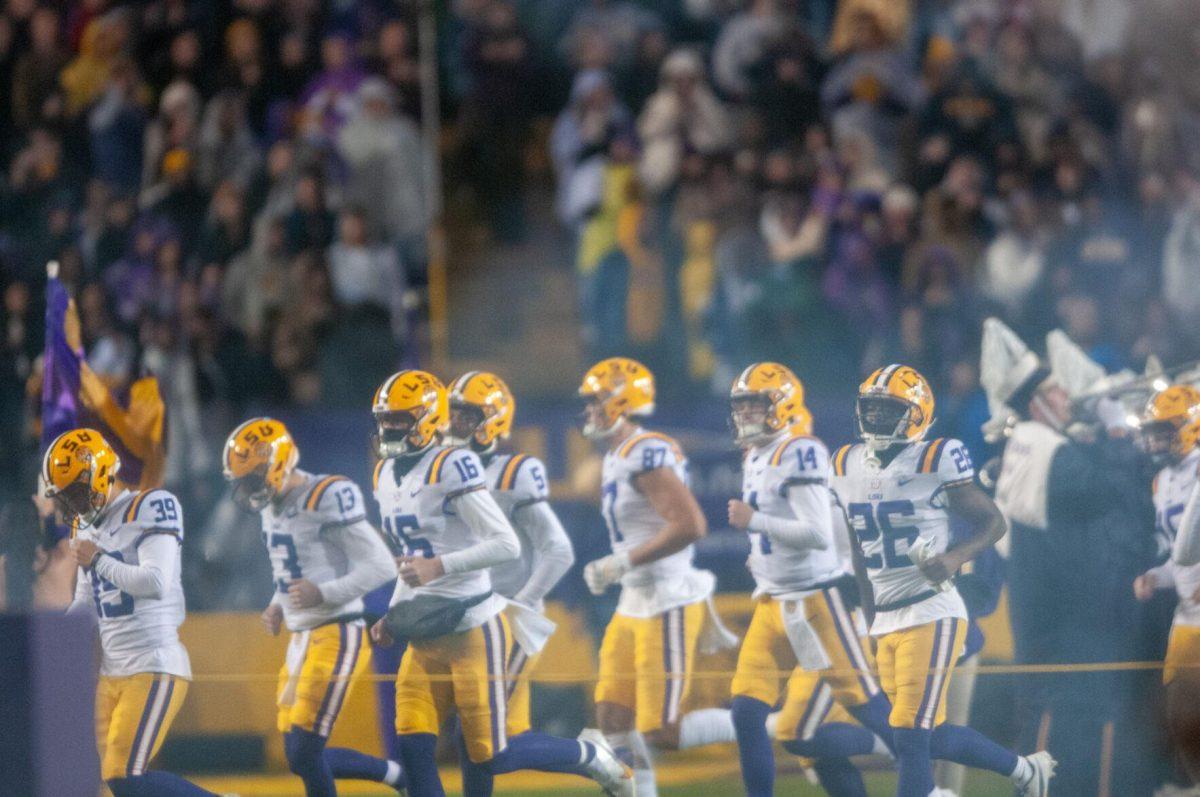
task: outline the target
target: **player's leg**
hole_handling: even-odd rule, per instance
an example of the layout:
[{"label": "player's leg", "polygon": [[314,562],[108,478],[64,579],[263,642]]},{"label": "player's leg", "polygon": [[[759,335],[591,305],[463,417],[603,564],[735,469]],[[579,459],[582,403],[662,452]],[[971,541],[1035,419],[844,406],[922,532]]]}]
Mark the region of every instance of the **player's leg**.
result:
[{"label": "player's leg", "polygon": [[407,790],[410,797],[445,797],[435,758],[436,743],[442,717],[446,716],[452,707],[453,695],[451,684],[432,676],[443,677],[451,672],[450,663],[454,650],[463,634],[454,634],[438,639],[409,644],[402,657],[396,680],[395,731],[403,769],[408,783]]},{"label": "player's leg", "polygon": [[565,739],[531,731],[509,738],[507,712],[508,683],[506,666],[509,658],[511,633],[503,614],[490,618],[483,626],[463,635],[451,663],[455,704],[462,724],[462,735],[468,758],[474,764],[486,764],[492,774],[501,774],[522,769],[530,769],[574,774],[595,779],[611,794],[632,794],[632,773],[619,763],[609,748],[602,741],[589,739]]},{"label": "player's leg", "polygon": [[934,788],[930,748],[932,731],[941,702],[949,669],[957,652],[954,636],[959,621],[948,619],[887,634],[880,639],[879,650],[881,677],[888,668],[894,686],[891,692],[893,706],[890,719],[899,770],[896,797],[927,797]]},{"label": "player's leg", "polygon": [[820,784],[831,797],[865,797],[866,791],[861,774],[848,758],[854,755],[862,755],[887,750],[870,731],[855,723],[853,717],[833,699],[833,689],[816,674],[796,668],[788,681],[786,699],[776,721],[776,736],[785,750],[800,757],[802,765],[814,770]]},{"label": "player's leg", "polygon": [[[956,726],[969,726],[970,708],[977,676],[978,653],[958,663],[946,694],[946,720],[948,724]],[[934,775],[935,783],[938,787],[958,794],[962,793],[965,777],[966,767],[962,764],[942,759],[935,755]]]},{"label": "player's leg", "polygon": [[1200,628],[1176,625],[1172,628],[1165,661],[1164,678],[1166,684],[1168,727],[1182,768],[1193,785],[1200,785],[1200,670],[1196,669],[1200,662]]},{"label": "player's leg", "polygon": [[643,737],[636,729],[637,685],[635,657],[637,619],[614,614],[606,628],[599,652],[599,670],[594,699],[599,730],[620,759],[633,768],[638,797],[655,797],[657,793],[652,754]]},{"label": "player's leg", "polygon": [[150,797],[157,794],[166,797],[216,797],[209,792],[177,776],[168,773],[148,771],[148,766],[158,752],[187,693],[188,682],[176,676],[157,673],[144,673],[124,678],[110,679],[106,691],[106,701],[111,701],[111,714],[108,725],[101,768],[103,778],[115,797]]},{"label": "player's leg", "polygon": [[683,713],[682,708],[690,692],[698,642],[708,611],[705,600],[672,609],[637,624],[635,660],[637,676],[637,727],[651,748],[658,750],[688,749],[711,744],[735,742],[736,737],[729,709],[709,708]]},{"label": "player's leg", "polygon": [[758,602],[740,648],[731,689],[731,714],[737,740],[742,779],[747,795],[754,797],[773,794],[775,771],[774,751],[767,727],[767,718],[780,697],[780,673],[795,663],[779,620],[779,607],[775,601],[768,599]]},{"label": "player's leg", "polygon": [[[529,655],[515,638],[510,641],[510,650],[507,661],[507,703],[508,709],[507,732],[510,739],[530,730],[530,675],[538,654]],[[460,765],[462,772],[464,794],[470,797],[486,797],[492,793],[492,775],[489,768],[472,763],[466,753],[460,735]]]},{"label": "player's leg", "polygon": [[805,599],[804,604],[805,615],[814,628],[831,663],[829,670],[822,673],[822,679],[832,687],[835,700],[866,728],[892,746],[890,722],[891,704],[873,675],[874,665],[868,648],[863,645],[857,625],[838,588],[830,587]]}]

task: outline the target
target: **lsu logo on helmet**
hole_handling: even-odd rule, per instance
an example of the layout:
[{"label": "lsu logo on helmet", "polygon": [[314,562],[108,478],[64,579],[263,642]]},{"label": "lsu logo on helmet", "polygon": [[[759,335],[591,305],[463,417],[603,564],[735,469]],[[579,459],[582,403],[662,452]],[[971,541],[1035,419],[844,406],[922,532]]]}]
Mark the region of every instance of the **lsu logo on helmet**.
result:
[{"label": "lsu logo on helmet", "polygon": [[1140,435],[1149,454],[1159,465],[1183,459],[1200,443],[1200,391],[1189,385],[1173,385],[1153,395],[1148,402],[1140,420]]},{"label": "lsu logo on helmet", "polygon": [[934,396],[927,380],[918,372],[909,366],[894,364],[876,370],[860,385],[856,406],[855,419],[859,437],[871,447],[884,448],[895,444],[914,442],[922,439],[934,421]]},{"label": "lsu logo on helmet", "polygon": [[235,485],[234,501],[249,511],[260,511],[283,490],[286,481],[298,463],[299,451],[289,431],[282,422],[268,417],[260,417],[243,422],[227,438],[222,458],[224,478]]},{"label": "lsu logo on helmet", "polygon": [[804,405],[804,389],[802,383],[790,369],[778,363],[764,362],[750,365],[734,381],[730,391],[731,417],[735,430],[735,440],[740,445],[754,445],[783,431],[798,427],[811,431],[811,417]]},{"label": "lsu logo on helmet", "polygon": [[456,443],[465,443],[472,439],[483,451],[492,448],[498,440],[507,439],[511,433],[515,411],[515,401],[511,392],[503,380],[495,374],[482,371],[471,371],[455,379],[449,387],[449,402],[451,410],[458,410],[469,417],[463,428],[456,428],[452,416],[451,431]]},{"label": "lsu logo on helmet", "polygon": [[382,458],[411,455],[421,452],[437,442],[448,429],[449,419],[449,402],[446,387],[432,374],[421,370],[409,369],[393,374],[378,388],[374,396],[372,410],[377,426],[377,453]]},{"label": "lsu logo on helmet", "polygon": [[583,434],[590,438],[604,438],[613,432],[619,419],[627,417],[640,417],[652,414],[655,406],[655,384],[652,372],[638,361],[623,357],[612,357],[604,360],[592,366],[584,375],[578,393],[592,408],[583,428]]},{"label": "lsu logo on helmet", "polygon": [[120,467],[120,460],[112,447],[98,431],[88,428],[79,428],[60,434],[47,449],[44,455],[41,475],[45,485],[44,495],[54,500],[63,515],[84,527],[92,524],[108,502]]}]

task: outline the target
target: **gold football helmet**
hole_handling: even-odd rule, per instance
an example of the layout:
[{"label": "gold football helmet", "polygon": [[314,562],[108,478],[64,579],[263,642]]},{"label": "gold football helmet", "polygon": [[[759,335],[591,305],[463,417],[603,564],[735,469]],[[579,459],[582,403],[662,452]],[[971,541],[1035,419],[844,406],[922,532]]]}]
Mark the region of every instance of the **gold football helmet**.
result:
[{"label": "gold football helmet", "polygon": [[577,393],[588,403],[582,432],[587,438],[597,439],[606,437],[614,431],[620,418],[648,416],[653,413],[655,404],[655,386],[653,374],[644,365],[630,358],[612,357],[593,365],[584,376]]},{"label": "gold football helmet", "polygon": [[926,379],[912,367],[894,364],[875,370],[860,386],[856,403],[855,420],[859,437],[871,447],[880,449],[921,440],[934,421],[934,396]]},{"label": "gold football helmet", "polygon": [[513,425],[515,409],[515,402],[511,392],[502,379],[493,373],[480,371],[472,371],[458,377],[449,387],[450,425],[450,436],[456,443],[465,444],[472,441],[479,450],[491,450],[499,439],[508,439]]},{"label": "gold football helmet", "polygon": [[750,365],[734,381],[730,391],[731,419],[735,433],[735,442],[739,445],[757,445],[800,422],[807,414],[804,404],[804,391],[802,383],[790,369],[778,363],[764,362]]},{"label": "gold football helmet", "polygon": [[1162,465],[1183,460],[1200,442],[1200,391],[1189,385],[1173,385],[1153,394],[1141,416],[1140,433],[1144,446],[1156,464]]},{"label": "gold football helmet", "polygon": [[387,379],[375,392],[372,411],[377,425],[377,453],[382,458],[414,455],[422,452],[439,441],[448,428],[450,414],[447,390],[435,376],[425,371],[411,369],[398,372]]},{"label": "gold football helmet", "polygon": [[44,495],[52,499],[64,517],[77,522],[80,527],[90,526],[108,503],[120,465],[120,460],[113,448],[98,431],[88,428],[79,428],[60,434],[45,451],[41,475],[45,485]]},{"label": "gold football helmet", "polygon": [[268,417],[259,417],[243,422],[227,438],[222,459],[224,478],[234,485],[233,501],[248,511],[259,512],[282,491],[287,480],[298,462],[299,452],[289,431],[282,422]]}]

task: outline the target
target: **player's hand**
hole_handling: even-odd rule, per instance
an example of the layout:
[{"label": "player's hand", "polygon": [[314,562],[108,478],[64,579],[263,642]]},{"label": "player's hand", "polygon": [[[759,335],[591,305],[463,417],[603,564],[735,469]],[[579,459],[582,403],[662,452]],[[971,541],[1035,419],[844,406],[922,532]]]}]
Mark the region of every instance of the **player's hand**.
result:
[{"label": "player's hand", "polygon": [[918,565],[924,577],[932,584],[938,584],[950,580],[961,566],[962,562],[951,551],[929,557]]},{"label": "player's hand", "polygon": [[309,580],[302,578],[289,580],[288,593],[289,606],[294,609],[304,609],[316,607],[324,602],[324,598],[318,586]]},{"label": "player's hand", "polygon": [[728,503],[728,519],[731,526],[743,530],[748,528],[755,511],[749,504],[737,499],[731,499]]},{"label": "player's hand", "polygon": [[281,629],[283,618],[283,611],[281,605],[272,603],[266,607],[260,616],[260,621],[264,629],[273,636],[278,636]]},{"label": "player's hand", "polygon": [[85,539],[77,539],[72,542],[72,550],[77,564],[86,569],[90,569],[96,558],[104,551],[97,546],[93,541]]},{"label": "player's hand", "polygon": [[606,556],[588,563],[585,567],[583,575],[590,592],[597,596],[604,594],[608,587],[619,582],[622,576],[630,570],[630,564],[628,554],[617,553]]},{"label": "player's hand", "polygon": [[390,647],[395,641],[388,629],[386,625],[386,618],[382,618],[371,626],[369,633],[371,640],[377,645],[383,647]]},{"label": "player's hand", "polygon": [[406,556],[399,559],[399,575],[408,586],[417,587],[425,585],[446,574],[440,557],[436,556],[431,558]]},{"label": "player's hand", "polygon": [[1139,601],[1144,602],[1149,601],[1153,596],[1156,588],[1154,577],[1148,573],[1138,576],[1133,583],[1133,590],[1135,598]]}]

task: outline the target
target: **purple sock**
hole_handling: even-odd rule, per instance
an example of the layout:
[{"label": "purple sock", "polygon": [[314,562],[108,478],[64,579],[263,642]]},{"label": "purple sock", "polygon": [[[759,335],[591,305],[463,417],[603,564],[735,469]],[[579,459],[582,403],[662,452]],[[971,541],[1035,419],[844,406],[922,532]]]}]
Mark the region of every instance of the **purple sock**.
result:
[{"label": "purple sock", "polygon": [[860,726],[843,723],[828,723],[818,727],[812,737],[803,740],[797,739],[784,742],[782,746],[794,755],[817,759],[836,759],[869,754],[874,750],[875,736],[872,732]]},{"label": "purple sock", "polygon": [[213,793],[203,789],[178,776],[163,771],[148,771],[138,776],[110,779],[107,784],[115,797],[219,797]]},{"label": "purple sock", "polygon": [[1017,755],[992,741],[977,731],[965,726],[943,724],[933,731],[930,746],[931,756],[936,759],[951,761],[973,768],[989,770],[1006,777],[1010,776],[1017,766]]},{"label": "purple sock", "polygon": [[813,767],[820,784],[830,797],[868,797],[862,776],[858,769],[846,758],[828,758],[815,761]]},{"label": "purple sock", "polygon": [[765,702],[745,696],[735,696],[731,704],[731,713],[736,735],[743,782],[748,797],[770,797],[773,793],[775,765],[771,741],[766,729],[766,720],[772,708]]},{"label": "purple sock", "polygon": [[410,797],[446,797],[439,775],[435,755],[437,736],[433,734],[404,734],[397,737],[401,765],[408,781],[407,791]]},{"label": "purple sock", "polygon": [[927,797],[935,786],[932,774],[932,764],[930,750],[931,732],[923,729],[905,728],[894,728],[893,733],[897,755],[897,762],[899,773],[896,797]]},{"label": "purple sock", "polygon": [[[388,761],[348,748],[326,748],[324,752],[325,759],[335,779],[356,779],[384,783],[388,772]],[[396,785],[397,790],[404,787],[402,782]]]},{"label": "purple sock", "polygon": [[493,790],[493,775],[487,764],[478,764],[471,762],[467,753],[465,742],[460,729],[458,736],[459,760],[463,781],[463,797],[491,797]]},{"label": "purple sock", "polygon": [[488,766],[493,775],[526,769],[573,774],[589,777],[586,767],[580,760],[589,760],[594,753],[594,748],[576,740],[557,737],[531,731],[510,738],[506,749],[492,759]]},{"label": "purple sock", "polygon": [[864,704],[847,708],[848,712],[866,728],[883,740],[893,754],[897,754],[893,742],[893,731],[890,725],[889,719],[892,707],[884,692],[878,692]]}]

